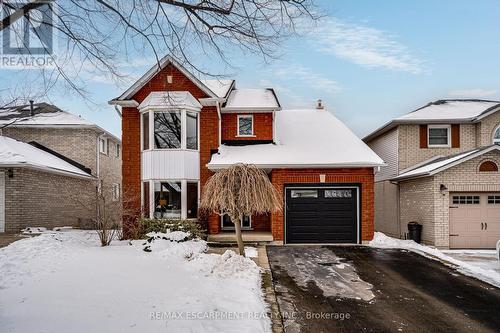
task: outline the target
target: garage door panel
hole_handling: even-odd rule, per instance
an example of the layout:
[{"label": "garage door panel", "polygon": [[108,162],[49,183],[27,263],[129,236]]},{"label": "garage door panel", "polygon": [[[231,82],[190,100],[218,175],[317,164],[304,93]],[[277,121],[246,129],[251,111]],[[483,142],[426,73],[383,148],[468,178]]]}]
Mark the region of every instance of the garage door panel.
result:
[{"label": "garage door panel", "polygon": [[450,193],[450,218],[449,222],[450,238],[450,248],[495,248],[497,240],[500,240],[500,205],[494,198],[500,195],[497,193]]},{"label": "garage door panel", "polygon": [[291,193],[292,189],[286,189],[287,204],[286,207],[286,243],[357,243],[357,189],[341,189],[343,192],[332,193],[345,196],[347,192],[352,195],[349,197],[329,197],[325,198],[325,190],[317,187],[318,198],[292,198]]}]

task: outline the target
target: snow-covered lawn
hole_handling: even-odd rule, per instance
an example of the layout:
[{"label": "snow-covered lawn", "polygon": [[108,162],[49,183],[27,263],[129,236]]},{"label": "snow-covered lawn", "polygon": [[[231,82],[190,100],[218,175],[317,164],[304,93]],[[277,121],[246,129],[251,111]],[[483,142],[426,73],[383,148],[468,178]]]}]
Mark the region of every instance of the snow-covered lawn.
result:
[{"label": "snow-covered lawn", "polygon": [[439,260],[445,264],[452,267],[462,274],[471,276],[500,288],[500,261],[496,260],[495,250],[488,251],[482,250],[440,250],[433,247],[418,244],[411,240],[402,240],[386,236],[384,233],[376,232],[374,238],[369,244],[369,246],[381,248],[399,248],[415,252],[435,260]]},{"label": "snow-covered lawn", "polygon": [[[270,321],[267,317],[267,309],[261,294],[260,270],[251,259],[240,257],[230,250],[222,255],[202,253],[207,249],[205,241],[193,240],[179,243],[161,238],[154,240],[148,248],[151,252],[144,251],[144,241],[114,241],[110,247],[100,247],[96,233],[89,231],[64,231],[58,232],[44,232],[39,236],[18,241],[0,250],[0,327],[2,332],[182,332],[270,332]],[[167,237],[174,240],[184,239],[183,235],[174,234]]]}]

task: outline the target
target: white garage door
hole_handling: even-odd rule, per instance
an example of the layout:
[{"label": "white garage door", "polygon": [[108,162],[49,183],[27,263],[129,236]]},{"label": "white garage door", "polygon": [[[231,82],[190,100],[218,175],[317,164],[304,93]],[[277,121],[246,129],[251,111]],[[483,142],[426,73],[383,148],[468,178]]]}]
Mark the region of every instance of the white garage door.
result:
[{"label": "white garage door", "polygon": [[500,193],[452,193],[450,196],[450,248],[495,248],[497,240],[500,240]]},{"label": "white garage door", "polygon": [[0,232],[5,232],[5,180],[4,173],[0,171]]}]

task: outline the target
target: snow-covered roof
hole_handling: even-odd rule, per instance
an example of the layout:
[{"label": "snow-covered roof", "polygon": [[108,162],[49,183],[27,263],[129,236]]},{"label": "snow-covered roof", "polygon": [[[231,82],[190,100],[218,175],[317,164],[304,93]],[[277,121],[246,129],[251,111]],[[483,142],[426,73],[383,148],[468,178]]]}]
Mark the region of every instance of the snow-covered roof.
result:
[{"label": "snow-covered roof", "polygon": [[395,181],[406,180],[419,177],[431,176],[437,173],[457,165],[473,158],[480,156],[493,150],[497,150],[500,151],[500,145],[492,145],[485,147],[476,149],[445,157],[435,158],[426,163],[420,164],[412,168],[407,169],[397,176],[391,179]]},{"label": "snow-covered roof", "polygon": [[212,79],[210,80],[201,80],[201,82],[220,98],[222,98],[226,97],[229,91],[233,86],[234,82],[234,80],[222,80]]},{"label": "snow-covered roof", "polygon": [[414,123],[454,123],[473,122],[477,121],[493,112],[500,110],[500,101],[494,101],[471,99],[463,99],[461,100],[439,100],[428,104],[420,108],[392,120],[365,137],[364,140],[368,141],[390,130],[399,124]]},{"label": "snow-covered roof", "polygon": [[34,103],[33,108],[34,115],[31,116],[31,105],[23,105],[0,108],[0,126],[17,127],[78,127],[93,128],[100,132],[104,132],[108,136],[119,142],[120,139],[97,125],[81,117],[60,109],[56,106],[43,102],[41,103]]},{"label": "snow-covered roof", "polygon": [[92,178],[91,175],[62,159],[50,153],[35,147],[29,144],[18,141],[4,136],[0,136],[0,167],[28,167],[49,172],[54,172],[77,177]]},{"label": "snow-covered roof", "polygon": [[275,114],[276,143],[239,146],[232,146],[222,145],[219,149],[219,153],[213,155],[208,165],[209,169],[220,169],[236,163],[254,164],[262,168],[286,167],[291,168],[314,167],[371,167],[384,165],[382,159],[378,156],[346,126],[332,114],[325,110],[311,109],[313,110],[284,110]]},{"label": "snow-covered roof", "polygon": [[152,92],[143,100],[139,106],[138,105],[139,110],[147,109],[164,108],[185,108],[189,109],[200,110],[202,106],[197,99],[192,96],[190,92],[184,91],[179,91],[173,92],[162,91],[158,92]]},{"label": "snow-covered roof", "polygon": [[238,111],[243,111],[247,110],[252,111],[268,111],[279,110],[281,109],[280,104],[273,89],[268,88],[266,89],[233,89],[230,94],[225,105],[223,107],[221,111],[223,112]]},{"label": "snow-covered roof", "polygon": [[31,116],[30,105],[25,105],[2,108],[0,108],[0,125],[5,125],[9,124],[18,126],[21,125],[67,125],[69,126],[74,125],[93,126],[94,124],[80,117],[64,111],[56,107],[56,106],[45,103],[38,103],[33,105],[34,116]]}]

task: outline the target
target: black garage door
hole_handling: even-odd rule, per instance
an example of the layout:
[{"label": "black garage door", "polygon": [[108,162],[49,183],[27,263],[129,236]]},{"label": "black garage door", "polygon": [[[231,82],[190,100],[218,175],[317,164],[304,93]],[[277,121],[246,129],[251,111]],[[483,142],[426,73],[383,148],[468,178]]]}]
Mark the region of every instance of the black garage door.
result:
[{"label": "black garage door", "polygon": [[357,243],[357,215],[358,208],[357,206],[358,188],[345,187],[341,188],[311,188],[300,188],[288,187],[286,190],[286,243]]}]

